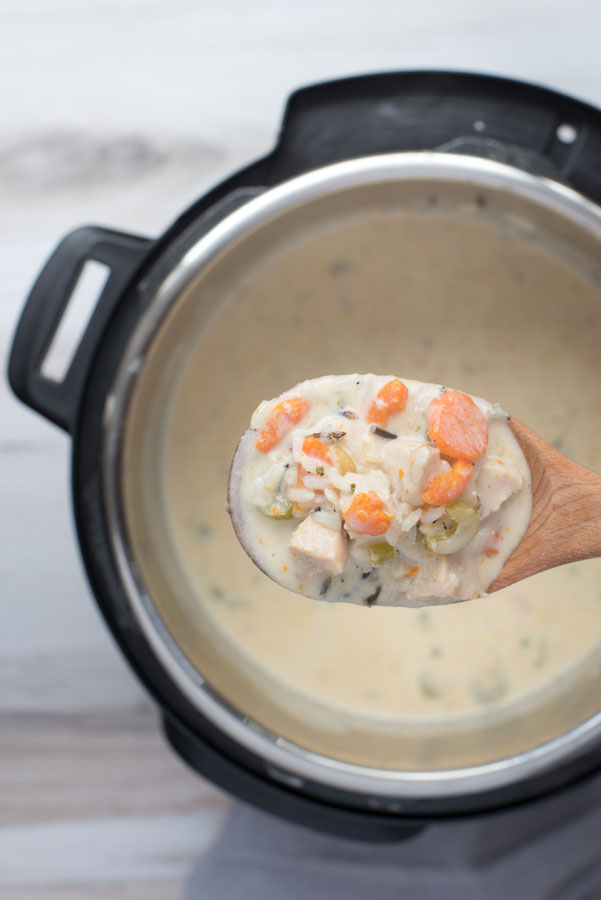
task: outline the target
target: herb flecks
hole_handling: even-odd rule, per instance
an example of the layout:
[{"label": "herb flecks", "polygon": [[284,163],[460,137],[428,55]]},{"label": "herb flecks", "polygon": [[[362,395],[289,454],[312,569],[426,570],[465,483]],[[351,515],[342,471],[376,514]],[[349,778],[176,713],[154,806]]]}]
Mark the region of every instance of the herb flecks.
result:
[{"label": "herb flecks", "polygon": [[316,467],[316,474],[319,476],[323,477],[325,474],[325,467],[320,465]]},{"label": "herb flecks", "polygon": [[432,700],[440,698],[442,694],[439,686],[429,673],[425,672],[421,672],[418,676],[417,681],[420,690],[423,696]]},{"label": "herb flecks", "polygon": [[329,576],[324,579],[320,591],[320,596],[325,596],[330,588],[333,579]]},{"label": "herb flecks", "polygon": [[419,623],[422,628],[427,628],[431,627],[431,618],[430,613],[428,610],[421,608],[417,615],[417,619]]},{"label": "herb flecks", "polygon": [[329,272],[332,277],[337,277],[344,274],[348,273],[353,267],[349,261],[342,259],[338,259],[332,261],[328,267]]},{"label": "herb flecks", "polygon": [[355,494],[354,493],[356,489],[356,484],[351,482],[350,487],[351,494]]},{"label": "herb flecks", "polygon": [[373,606],[377,601],[380,594],[382,590],[382,586],[380,584],[368,597],[364,599],[364,603],[369,607]]}]

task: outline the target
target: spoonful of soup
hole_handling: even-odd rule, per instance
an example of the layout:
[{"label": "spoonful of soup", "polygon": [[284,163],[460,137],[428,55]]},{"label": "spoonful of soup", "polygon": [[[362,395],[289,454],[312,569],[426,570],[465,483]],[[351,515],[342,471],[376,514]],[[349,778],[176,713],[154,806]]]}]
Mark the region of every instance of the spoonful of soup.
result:
[{"label": "spoonful of soup", "polygon": [[229,473],[228,508],[239,541],[248,555],[265,574],[286,588],[312,598],[368,605],[424,606],[477,598],[547,568],[601,554],[601,477],[569,460],[497,405],[443,386],[388,376],[352,374],[306,380],[275,399],[260,404],[239,443]]}]

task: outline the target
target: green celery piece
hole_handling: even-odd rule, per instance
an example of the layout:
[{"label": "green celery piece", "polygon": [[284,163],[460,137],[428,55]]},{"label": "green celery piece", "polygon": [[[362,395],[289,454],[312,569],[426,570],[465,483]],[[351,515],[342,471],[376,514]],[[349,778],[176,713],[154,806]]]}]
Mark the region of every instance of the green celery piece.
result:
[{"label": "green celery piece", "polygon": [[372,566],[377,567],[393,560],[396,554],[394,548],[389,543],[385,542],[374,543],[369,545],[369,555]]}]

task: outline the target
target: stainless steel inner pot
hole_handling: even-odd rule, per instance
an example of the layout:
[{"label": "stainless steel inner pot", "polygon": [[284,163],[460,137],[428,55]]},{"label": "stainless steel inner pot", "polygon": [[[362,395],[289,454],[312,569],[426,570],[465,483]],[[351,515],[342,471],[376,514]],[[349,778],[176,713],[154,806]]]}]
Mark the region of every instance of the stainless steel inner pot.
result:
[{"label": "stainless steel inner pot", "polygon": [[[198,340],[234,286],[288,257],[294,277],[294,249],[313,237],[323,249],[340,224],[354,219],[375,230],[385,217],[399,214],[423,223],[430,214],[458,218],[469,229],[479,229],[485,220],[499,229],[545,244],[548,254],[578,268],[601,296],[598,264],[601,236],[601,211],[565,186],[489,161],[466,156],[422,152],[378,156],[349,161],[311,172],[264,193],[225,219],[188,251],[161,286],[133,336],[105,408],[103,456],[105,495],[113,546],[129,601],[142,629],[163,666],[192,704],[226,734],[264,759],[299,788],[306,779],[375,797],[447,797],[490,790],[524,780],[588,749],[601,738],[601,650],[570,675],[530,699],[501,711],[446,724],[407,725],[402,731],[329,710],[328,715],[247,667],[221,638],[199,605],[172,541],[165,513],[166,503],[161,476],[166,430],[180,375],[198,348]],[[251,400],[247,415],[262,397],[261,367],[248,347],[239,346],[240,376]],[[302,372],[302,359],[291,358],[288,375],[283,370],[281,388],[321,372]],[[282,314],[287,314],[287,285],[280,285]],[[240,433],[246,424],[235,420],[232,433]],[[391,247],[382,247],[383,272]],[[439,265],[434,245],[431,254],[433,271]],[[377,316],[377,283],[371,303]],[[325,335],[324,342],[345,338],[341,335]],[[222,448],[225,469],[230,448]]]}]

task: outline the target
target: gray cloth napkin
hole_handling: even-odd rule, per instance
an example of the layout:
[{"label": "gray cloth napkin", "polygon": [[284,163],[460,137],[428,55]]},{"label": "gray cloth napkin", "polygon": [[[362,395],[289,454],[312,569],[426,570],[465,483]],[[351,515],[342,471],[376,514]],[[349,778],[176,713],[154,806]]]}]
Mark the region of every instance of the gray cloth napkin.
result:
[{"label": "gray cloth napkin", "polygon": [[382,845],[332,838],[289,823],[237,804],[218,842],[195,866],[184,893],[184,900],[323,900],[479,900],[601,900],[601,777],[531,806],[502,812],[490,817],[431,826],[409,841]]}]

